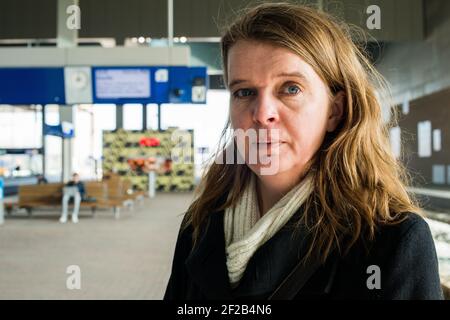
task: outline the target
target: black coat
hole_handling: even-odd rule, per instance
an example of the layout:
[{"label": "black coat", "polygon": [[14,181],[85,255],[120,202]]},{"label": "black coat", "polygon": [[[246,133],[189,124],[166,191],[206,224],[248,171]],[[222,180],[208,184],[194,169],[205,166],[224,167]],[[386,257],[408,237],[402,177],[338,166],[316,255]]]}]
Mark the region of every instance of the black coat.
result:
[{"label": "black coat", "polygon": [[[333,254],[316,270],[296,296],[297,299],[443,299],[438,270],[438,263],[432,235],[425,220],[416,214],[408,214],[408,218],[398,225],[380,227],[374,240],[367,251],[361,241],[352,247],[348,254],[344,256]],[[235,299],[266,299],[297,264],[304,253],[307,242],[301,231],[293,234],[292,223],[298,213],[287,224],[262,246],[258,249],[249,262],[239,285],[236,289],[231,290],[227,271],[223,219],[224,211],[212,214],[209,218],[207,226],[192,252],[192,228],[188,228],[178,234],[171,274],[164,297],[167,300],[212,300]],[[367,282],[374,272],[366,269],[373,264],[379,267],[381,278],[381,289],[368,289]]]}]

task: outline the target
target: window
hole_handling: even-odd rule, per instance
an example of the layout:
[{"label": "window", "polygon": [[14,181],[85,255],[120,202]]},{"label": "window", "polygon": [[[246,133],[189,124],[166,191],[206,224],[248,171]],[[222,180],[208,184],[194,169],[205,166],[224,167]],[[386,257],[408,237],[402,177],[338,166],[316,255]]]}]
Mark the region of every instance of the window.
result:
[{"label": "window", "polygon": [[432,182],[435,184],[445,184],[445,177],[446,179],[445,172],[445,166],[443,165],[433,165],[432,168]]},{"label": "window", "polygon": [[142,130],[143,122],[143,106],[140,104],[124,104],[123,107],[123,128],[126,130]]},{"label": "window", "polygon": [[440,152],[442,148],[441,141],[441,131],[440,129],[437,129],[433,130],[433,151]]},{"label": "window", "polygon": [[147,129],[156,130],[158,129],[158,105],[156,104],[149,104],[146,106],[147,110]]},{"label": "window", "polygon": [[0,148],[40,148],[42,145],[42,119],[41,106],[18,106],[0,105]]},{"label": "window", "polygon": [[431,122],[429,121],[424,121],[422,122],[418,122],[418,153],[419,157],[423,158],[427,157],[431,157]]},{"label": "window", "polygon": [[392,150],[393,153],[396,158],[399,158],[401,155],[401,130],[399,126],[390,129],[390,142]]}]

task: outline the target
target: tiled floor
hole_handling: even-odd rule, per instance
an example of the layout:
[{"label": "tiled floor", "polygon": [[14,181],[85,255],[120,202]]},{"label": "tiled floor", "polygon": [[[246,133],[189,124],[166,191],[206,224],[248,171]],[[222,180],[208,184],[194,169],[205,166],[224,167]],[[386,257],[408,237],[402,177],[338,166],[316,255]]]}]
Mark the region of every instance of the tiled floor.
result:
[{"label": "tiled floor", "polygon": [[[37,211],[31,219],[20,213],[6,218],[4,226],[0,226],[0,299],[161,299],[169,276],[172,256],[182,212],[186,209],[192,198],[192,194],[157,194],[156,199],[146,199],[142,206],[136,206],[133,211],[122,210],[120,219],[115,220],[111,211],[99,211],[94,218],[89,211],[81,211],[80,222],[75,225],[71,223],[63,224],[58,223],[59,212]],[[78,265],[81,271],[81,289],[69,290],[66,286],[67,279],[74,276],[65,272],[70,265]]]},{"label": "tiled floor", "polygon": [[[181,218],[181,213],[185,211],[192,198],[192,194],[157,194],[156,199],[146,199],[142,206],[137,205],[132,211],[122,210],[120,219],[115,220],[111,211],[99,211],[94,218],[89,211],[81,211],[80,222],[75,225],[71,223],[63,224],[58,223],[59,212],[37,211],[30,220],[25,213],[18,213],[6,218],[4,226],[0,226],[0,299],[161,299],[169,276],[174,246]],[[438,222],[433,212],[426,215],[436,220],[428,220],[434,237],[439,257],[443,281],[449,282],[450,269],[447,269],[450,249],[448,239],[450,227],[447,223]],[[69,265],[78,265],[81,271],[81,290],[68,290],[65,282],[72,275],[65,273]]]}]

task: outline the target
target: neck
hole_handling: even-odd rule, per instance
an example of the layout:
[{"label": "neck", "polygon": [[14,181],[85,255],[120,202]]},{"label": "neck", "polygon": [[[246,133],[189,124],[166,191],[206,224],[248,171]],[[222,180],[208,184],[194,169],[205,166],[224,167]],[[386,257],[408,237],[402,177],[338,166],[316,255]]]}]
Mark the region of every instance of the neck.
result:
[{"label": "neck", "polygon": [[294,175],[286,173],[281,173],[281,174],[270,176],[257,176],[256,190],[257,192],[260,215],[262,216],[266,213],[285,195],[302,180],[303,176],[304,175],[300,175],[301,178],[299,180],[298,175]]}]

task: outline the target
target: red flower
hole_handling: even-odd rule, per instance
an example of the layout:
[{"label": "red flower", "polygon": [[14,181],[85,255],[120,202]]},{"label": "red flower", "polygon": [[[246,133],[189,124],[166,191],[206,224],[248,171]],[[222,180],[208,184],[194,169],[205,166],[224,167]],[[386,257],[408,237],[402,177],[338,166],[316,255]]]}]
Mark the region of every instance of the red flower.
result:
[{"label": "red flower", "polygon": [[153,147],[160,146],[161,143],[159,139],[158,138],[148,137],[144,137],[139,140],[139,145],[143,147]]}]

